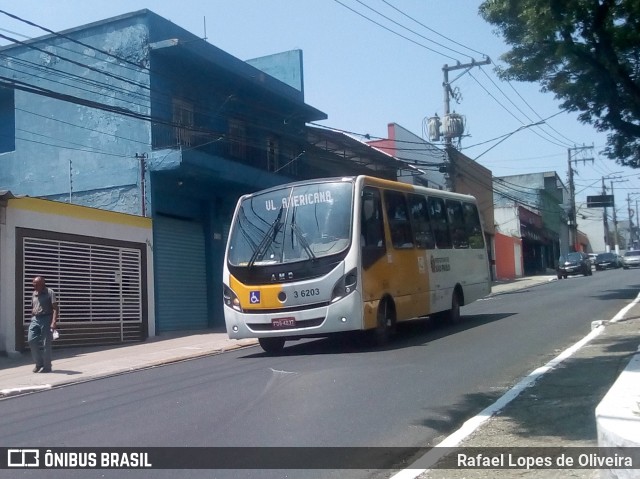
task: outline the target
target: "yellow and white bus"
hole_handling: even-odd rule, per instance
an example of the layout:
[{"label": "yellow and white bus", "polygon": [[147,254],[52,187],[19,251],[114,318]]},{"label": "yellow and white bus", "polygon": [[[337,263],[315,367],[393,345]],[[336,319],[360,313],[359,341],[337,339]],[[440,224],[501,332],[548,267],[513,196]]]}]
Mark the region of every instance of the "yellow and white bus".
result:
[{"label": "yellow and white bus", "polygon": [[428,315],[455,321],[460,318],[460,307],[490,293],[490,275],[482,225],[474,197],[365,176],[343,178],[317,179],[283,185],[240,197],[229,234],[223,271],[224,309],[227,332],[230,338],[258,338],[261,346],[267,353],[277,353],[283,348],[286,340],[325,336],[335,333],[358,330],[369,331],[376,344],[385,344],[397,323]]}]

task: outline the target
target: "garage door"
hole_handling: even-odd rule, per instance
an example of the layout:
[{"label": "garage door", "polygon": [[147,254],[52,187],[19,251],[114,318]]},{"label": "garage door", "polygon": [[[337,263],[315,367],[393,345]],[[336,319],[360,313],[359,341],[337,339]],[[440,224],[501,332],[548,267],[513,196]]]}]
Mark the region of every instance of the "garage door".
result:
[{"label": "garage door", "polygon": [[156,287],[156,312],[158,332],[203,329],[207,327],[208,321],[205,246],[203,227],[200,222],[177,219],[158,215],[154,220],[154,263]]}]

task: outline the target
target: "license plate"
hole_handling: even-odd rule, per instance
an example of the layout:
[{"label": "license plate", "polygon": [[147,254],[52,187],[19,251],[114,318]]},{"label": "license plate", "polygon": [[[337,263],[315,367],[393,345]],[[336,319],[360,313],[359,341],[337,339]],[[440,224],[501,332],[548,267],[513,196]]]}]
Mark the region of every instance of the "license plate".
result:
[{"label": "license plate", "polygon": [[286,317],[288,318],[276,318],[272,319],[272,327],[275,329],[287,329],[294,328],[296,327],[296,323],[295,318],[291,317]]}]

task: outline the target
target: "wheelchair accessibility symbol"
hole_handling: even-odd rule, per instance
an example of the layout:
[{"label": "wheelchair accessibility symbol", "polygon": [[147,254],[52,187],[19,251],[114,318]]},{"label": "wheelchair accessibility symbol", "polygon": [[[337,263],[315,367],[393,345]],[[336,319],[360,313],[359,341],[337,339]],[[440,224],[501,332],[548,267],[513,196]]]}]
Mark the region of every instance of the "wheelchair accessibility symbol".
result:
[{"label": "wheelchair accessibility symbol", "polygon": [[258,304],[261,302],[260,295],[260,291],[250,291],[250,304]]}]

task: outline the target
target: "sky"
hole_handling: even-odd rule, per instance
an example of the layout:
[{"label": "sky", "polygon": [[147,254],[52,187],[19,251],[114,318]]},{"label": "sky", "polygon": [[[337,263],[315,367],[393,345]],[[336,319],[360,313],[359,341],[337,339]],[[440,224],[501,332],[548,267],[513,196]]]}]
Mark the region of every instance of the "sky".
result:
[{"label": "sky", "polygon": [[[501,65],[500,56],[509,49],[492,27],[478,15],[479,0],[294,0],[174,0],[89,2],[85,0],[23,0],[19,2],[0,0],[0,9],[52,30],[59,31],[145,8],[149,9],[240,59],[245,60],[294,49],[303,50],[305,102],[329,115],[321,125],[353,133],[358,139],[387,137],[387,123],[393,122],[426,139],[425,124],[427,118],[444,113],[443,67],[491,59],[493,64],[448,72],[458,100],[452,99],[450,109],[466,117],[466,134],[461,141],[462,152],[499,176],[555,171],[568,186],[568,157],[572,155],[577,202],[585,201],[587,195],[602,195],[602,177],[609,191],[613,180],[618,221],[627,219],[627,197],[640,200],[640,172],[617,164],[600,153],[606,143],[606,134],[579,122],[576,114],[563,113],[552,93],[542,93],[538,84],[500,81],[494,72],[495,65]],[[22,40],[44,35],[42,30],[0,14],[0,33]],[[594,147],[578,151],[569,148]],[[0,39],[0,46],[10,43]],[[530,126],[544,119],[542,125]]]}]

